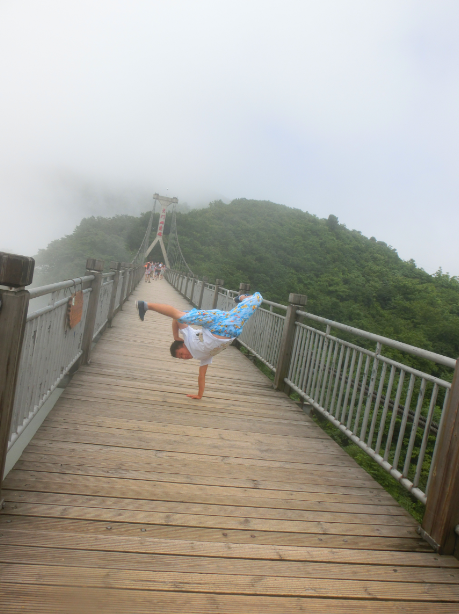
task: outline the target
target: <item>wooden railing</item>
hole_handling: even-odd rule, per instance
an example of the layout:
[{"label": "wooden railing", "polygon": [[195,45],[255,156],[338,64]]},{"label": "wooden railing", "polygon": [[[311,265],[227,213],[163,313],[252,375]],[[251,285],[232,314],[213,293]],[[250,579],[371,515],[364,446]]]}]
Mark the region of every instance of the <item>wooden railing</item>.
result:
[{"label": "wooden railing", "polygon": [[[44,419],[43,413],[46,409],[46,402],[68,373],[89,362],[93,343],[111,322],[143,276],[143,264],[112,262],[110,272],[103,274],[104,262],[88,258],[86,274],[82,277],[27,290],[33,279],[33,259],[0,252],[0,476],[4,476],[7,455],[13,457],[19,441],[22,448],[34,433],[36,425]],[[70,321],[71,307],[76,309],[76,316]],[[82,300],[79,309],[77,300]]]},{"label": "wooden railing", "polygon": [[[454,359],[305,312],[306,296],[290,294],[288,306],[266,300],[246,325],[238,341],[274,373],[274,387],[285,392],[295,391],[303,401],[307,410],[314,409],[337,427],[415,497],[426,505],[425,519],[419,533],[438,551],[451,554],[456,546],[459,518],[459,369]],[[229,310],[235,307],[233,299],[238,292],[224,288],[222,279],[213,284],[170,269],[166,274],[167,280],[198,308]],[[422,371],[383,354],[386,348],[430,361],[433,365],[432,372]],[[454,371],[453,383],[435,376],[435,363]],[[241,284],[241,290],[248,290],[247,285]]]}]

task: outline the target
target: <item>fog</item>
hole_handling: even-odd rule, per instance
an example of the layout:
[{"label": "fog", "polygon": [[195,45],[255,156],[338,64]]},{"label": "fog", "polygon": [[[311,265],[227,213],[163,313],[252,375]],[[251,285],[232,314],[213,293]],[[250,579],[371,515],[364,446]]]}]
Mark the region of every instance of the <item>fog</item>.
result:
[{"label": "fog", "polygon": [[167,193],[191,204],[240,197],[269,200],[308,211],[320,217],[337,216],[342,224],[394,246],[403,260],[412,258],[431,274],[440,267],[458,276],[459,178],[459,3],[455,0],[283,0],[206,1],[150,0],[47,1],[6,0],[0,1],[0,141],[0,250],[32,255],[52,240],[70,232],[84,215],[136,214],[151,207],[153,192]]}]

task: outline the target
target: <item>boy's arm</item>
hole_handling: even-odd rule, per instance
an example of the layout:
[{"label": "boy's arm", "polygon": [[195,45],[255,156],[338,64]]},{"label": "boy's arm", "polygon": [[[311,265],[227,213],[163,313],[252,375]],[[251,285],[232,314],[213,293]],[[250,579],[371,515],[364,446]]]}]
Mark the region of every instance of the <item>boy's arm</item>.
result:
[{"label": "boy's arm", "polygon": [[174,340],[181,341],[182,339],[179,334],[179,330],[187,327],[189,325],[180,323],[175,319],[173,319],[172,322],[172,329]]},{"label": "boy's arm", "polygon": [[205,366],[200,366],[199,370],[198,381],[198,394],[196,395],[190,395],[192,394],[186,395],[189,397],[195,399],[201,399],[204,393],[205,385],[205,376],[207,371],[208,365],[203,365]]}]

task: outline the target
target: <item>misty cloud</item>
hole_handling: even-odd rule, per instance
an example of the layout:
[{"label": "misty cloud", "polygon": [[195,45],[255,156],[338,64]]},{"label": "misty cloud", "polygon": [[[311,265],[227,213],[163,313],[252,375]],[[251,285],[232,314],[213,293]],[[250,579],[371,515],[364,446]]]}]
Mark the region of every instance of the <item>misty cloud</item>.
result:
[{"label": "misty cloud", "polygon": [[0,75],[4,93],[0,101],[0,131],[2,138],[0,185],[0,248],[32,255],[51,240],[70,232],[82,216],[140,212],[149,208],[155,190],[194,204],[217,198],[261,198],[300,208],[322,217],[335,213],[343,224],[393,245],[404,259],[412,258],[431,273],[439,267],[459,275],[456,230],[458,226],[459,58],[459,3],[452,1],[331,0],[311,1],[250,0],[227,2],[163,0],[158,2],[102,0],[97,2],[17,1],[0,6]]}]

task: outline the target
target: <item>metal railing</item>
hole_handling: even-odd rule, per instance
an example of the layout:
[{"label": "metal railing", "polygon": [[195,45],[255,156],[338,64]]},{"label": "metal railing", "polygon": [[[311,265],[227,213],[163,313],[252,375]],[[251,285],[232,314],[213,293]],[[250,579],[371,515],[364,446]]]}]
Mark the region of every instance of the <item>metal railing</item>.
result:
[{"label": "metal railing", "polygon": [[[82,355],[82,343],[91,286],[94,275],[84,277],[30,290],[30,298],[48,297],[48,305],[28,314],[19,368],[17,387],[9,436],[8,449],[11,447],[70,369]],[[83,311],[81,321],[71,330],[66,325],[67,309],[70,295],[79,290],[83,290]]]},{"label": "metal railing", "polygon": [[[282,390],[287,386],[337,427],[421,502],[426,504],[438,447],[438,441],[452,383],[434,375],[434,364],[431,372],[421,370],[382,354],[387,349],[397,350],[454,370],[457,364],[454,359],[320,317],[295,308],[293,320],[288,324],[288,306],[264,300],[263,304],[247,322],[238,341],[275,373],[283,360],[282,369],[285,375],[279,385]],[[235,307],[233,299],[237,292],[218,287],[217,309],[230,310]],[[201,309],[212,309],[216,285],[200,281],[195,287],[204,287]],[[187,277],[169,270],[167,280],[179,290],[185,288]],[[287,337],[286,326],[292,326],[291,347],[286,349],[281,346]],[[196,291],[191,302],[198,307]],[[377,345],[373,348],[368,347],[371,342]],[[315,327],[316,322],[325,330]]]},{"label": "metal railing", "polygon": [[[243,330],[238,340],[260,360],[275,373],[279,357],[279,353],[284,325],[285,315],[279,314],[267,309],[260,307],[248,321]],[[269,301],[264,301],[264,305],[268,305],[272,308],[275,304]],[[282,311],[286,311],[288,307],[280,306]]]},{"label": "metal railing", "polygon": [[119,281],[118,285],[116,289],[115,300],[115,309],[118,310],[123,301],[122,296],[121,296],[123,291],[125,278],[125,272],[126,271],[122,270],[120,272]]},{"label": "metal railing", "polygon": [[206,283],[204,285],[204,291],[202,301],[202,303],[200,307],[202,309],[212,309],[213,306],[212,303],[215,290],[215,285]]},{"label": "metal railing", "polygon": [[[28,311],[23,325],[17,320],[16,331],[1,330],[2,336],[8,340],[8,335],[22,336],[22,343],[15,370],[15,389],[6,436],[4,432],[2,446],[9,450],[23,433],[67,374],[81,363],[88,362],[93,341],[106,328],[143,276],[143,266],[124,263],[112,263],[112,271],[102,274],[103,262],[90,259],[87,266],[91,268],[83,277],[34,288],[29,291],[18,290],[26,295]],[[71,328],[68,319],[69,299],[81,290],[83,303],[80,321]],[[15,299],[14,292],[2,290],[0,299]],[[8,322],[4,320],[6,328]]]},{"label": "metal railing", "polygon": [[102,275],[102,284],[100,290],[93,337],[94,340],[106,325],[108,321],[108,315],[112,296],[115,272],[107,273]]},{"label": "metal railing", "polygon": [[[309,313],[297,311],[298,317],[325,323],[325,332],[296,320],[293,350],[288,373],[284,381],[319,412],[335,425],[419,500],[426,504],[438,433],[447,401],[451,383],[382,355],[384,348],[394,348],[455,369],[456,361],[418,348],[324,319]],[[372,350],[331,335],[332,328],[351,332],[357,339],[376,341],[376,347]],[[435,439],[433,455],[427,458],[426,451],[432,444]]]}]

